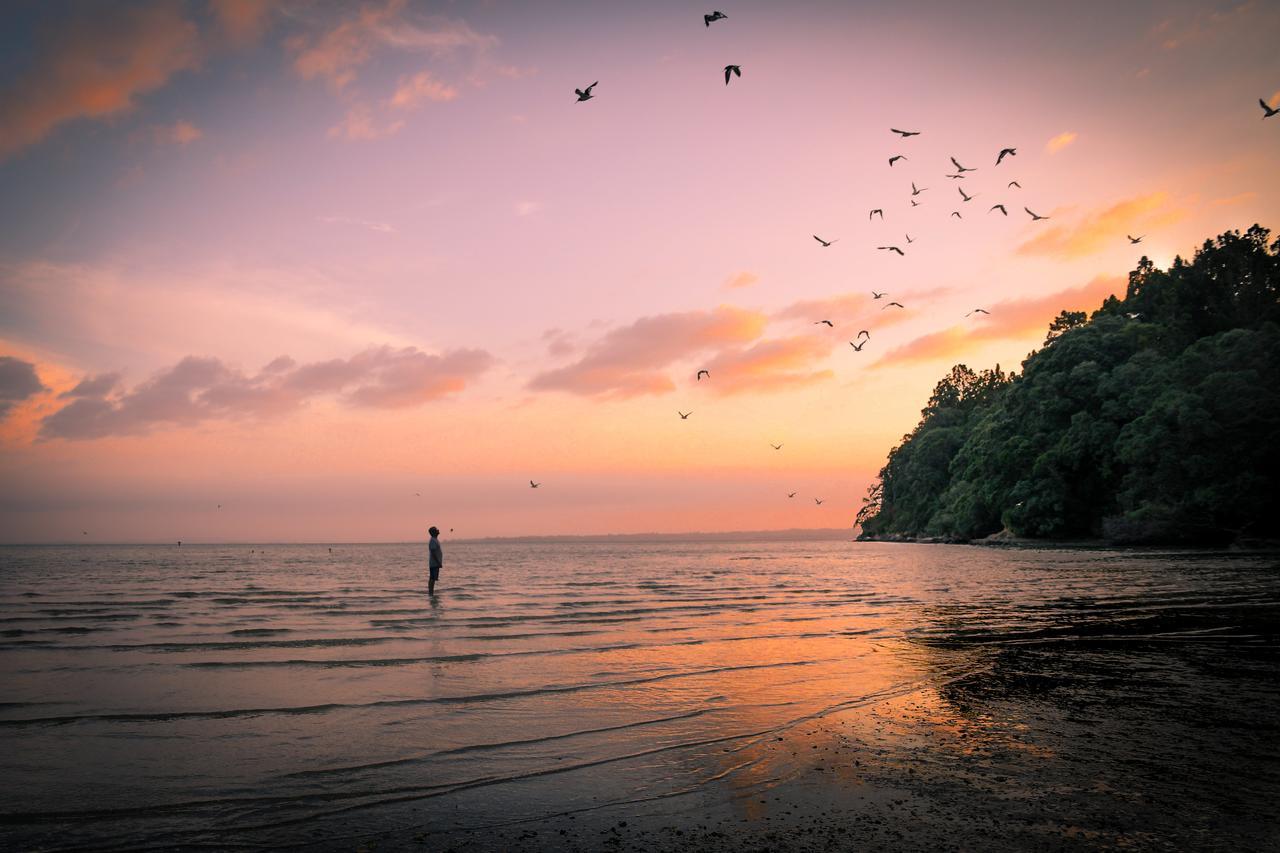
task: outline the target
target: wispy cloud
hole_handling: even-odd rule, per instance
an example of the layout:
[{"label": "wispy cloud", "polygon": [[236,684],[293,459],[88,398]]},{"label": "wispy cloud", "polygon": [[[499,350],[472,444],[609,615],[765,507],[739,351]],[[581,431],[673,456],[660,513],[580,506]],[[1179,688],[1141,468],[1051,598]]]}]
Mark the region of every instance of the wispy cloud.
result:
[{"label": "wispy cloud", "polygon": [[718,352],[706,365],[715,381],[708,386],[714,393],[722,395],[775,392],[781,390],[792,390],[832,378],[835,374],[829,369],[821,369],[816,366],[829,356],[835,345],[831,338],[809,334],[783,338],[762,340],[748,347],[731,347]]},{"label": "wispy cloud", "polygon": [[1256,198],[1258,193],[1254,191],[1246,191],[1234,195],[1213,199],[1209,203],[1210,206],[1218,207],[1223,206],[1230,206],[1247,202]]},{"label": "wispy cloud", "polygon": [[428,71],[423,70],[413,75],[401,78],[395,91],[389,101],[389,105],[393,108],[403,110],[415,108],[425,101],[444,102],[452,100],[458,96],[458,89],[437,79]]},{"label": "wispy cloud", "polygon": [[540,202],[529,200],[515,202],[514,209],[517,216],[526,217],[534,214],[542,210],[543,206]]},{"label": "wispy cloud", "polygon": [[1157,192],[1122,201],[1096,212],[1086,214],[1073,223],[1051,225],[1017,248],[1019,254],[1037,254],[1068,258],[1075,258],[1091,254],[1137,230],[1171,224],[1186,216],[1186,210],[1172,204],[1168,192]]},{"label": "wispy cloud", "polygon": [[163,125],[152,128],[152,136],[158,144],[170,144],[185,146],[205,136],[202,130],[186,120],[179,120],[170,125]]},{"label": "wispy cloud", "polygon": [[744,270],[735,273],[727,278],[724,283],[724,286],[731,289],[745,287],[755,283],[759,281],[759,276],[749,271]]},{"label": "wispy cloud", "polygon": [[0,356],[0,419],[4,419],[16,405],[29,398],[47,390],[37,374],[34,364],[11,356]]},{"label": "wispy cloud", "polygon": [[1047,142],[1045,147],[1047,152],[1051,154],[1055,154],[1073,144],[1078,139],[1078,133],[1071,131],[1065,131],[1053,137]]},{"label": "wispy cloud", "polygon": [[231,42],[238,44],[244,44],[256,41],[264,34],[270,24],[270,15],[273,9],[273,0],[210,0],[210,8],[219,26]]},{"label": "wispy cloud", "polygon": [[950,359],[967,355],[978,345],[1001,340],[1024,340],[1044,333],[1050,321],[1062,310],[1095,309],[1108,295],[1125,292],[1126,282],[1119,277],[1098,277],[1083,286],[1033,298],[1009,300],[989,306],[990,315],[970,323],[959,324],[915,339],[887,353],[876,362],[876,367]]},{"label": "wispy cloud", "polygon": [[133,109],[138,96],[162,87],[174,74],[200,65],[203,51],[196,25],[182,15],[183,6],[171,2],[103,8],[103,14],[74,17],[63,25],[43,48],[39,61],[0,95],[0,158],[43,140],[56,126],[78,118],[107,118]]},{"label": "wispy cloud", "polygon": [[493,358],[484,350],[464,349],[432,355],[412,347],[396,349],[386,346],[369,349],[348,358],[299,365],[286,355],[274,360],[252,375],[212,358],[188,357],[128,390],[121,388],[118,373],[87,377],[65,395],[71,401],[42,420],[39,436],[44,439],[88,440],[107,436],[145,433],[157,427],[184,427],[211,421],[276,417],[292,412],[317,397],[332,396],[349,406],[387,409],[415,406],[459,392],[491,366]]},{"label": "wispy cloud", "polygon": [[350,140],[374,140],[393,135],[405,126],[402,120],[379,122],[367,106],[360,104],[350,108],[342,121],[328,130],[329,137],[344,138]]},{"label": "wispy cloud", "polygon": [[396,233],[396,229],[388,223],[343,217],[333,216],[327,216],[323,217],[319,217],[319,221],[330,224],[341,224],[358,226],[382,233]]}]

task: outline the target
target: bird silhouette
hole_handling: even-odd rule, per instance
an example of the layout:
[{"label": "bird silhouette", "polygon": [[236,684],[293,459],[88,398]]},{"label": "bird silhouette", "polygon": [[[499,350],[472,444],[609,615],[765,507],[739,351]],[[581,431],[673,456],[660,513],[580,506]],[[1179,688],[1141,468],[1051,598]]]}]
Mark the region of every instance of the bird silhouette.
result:
[{"label": "bird silhouette", "polygon": [[966,314],[965,317],[970,316],[975,313],[980,313],[988,316],[990,312],[984,309],[980,308],[976,308]]},{"label": "bird silhouette", "polygon": [[1273,108],[1264,100],[1260,98],[1259,103],[1264,112],[1263,119],[1269,118],[1280,112],[1280,108]]},{"label": "bird silhouette", "polygon": [[787,494],[787,497],[790,499],[795,497],[797,493],[796,492],[792,492]]},{"label": "bird silhouette", "polygon": [[905,235],[906,241],[909,245],[915,241],[910,237],[909,233]]},{"label": "bird silhouette", "polygon": [[829,327],[833,328],[833,322],[828,319],[824,319],[822,320],[816,321],[812,324],[818,325],[816,324],[824,324]]},{"label": "bird silhouette", "polygon": [[598,81],[583,89],[574,89],[579,103],[593,98],[592,90],[598,83]]},{"label": "bird silhouette", "polygon": [[535,489],[540,487],[541,483],[536,482],[530,479],[529,484],[530,482],[530,487]]},{"label": "bird silhouette", "polygon": [[1009,182],[1008,188],[1018,187],[1016,188],[1022,189],[1021,185],[1018,181],[1014,180]]},{"label": "bird silhouette", "polygon": [[416,492],[414,493],[416,497],[421,497],[420,493]]},{"label": "bird silhouette", "polygon": [[686,420],[692,413],[691,411],[687,413],[681,412],[678,410],[677,412],[682,420]]},{"label": "bird silhouette", "polygon": [[727,65],[724,67],[725,83],[726,87],[729,83],[732,74],[741,77],[741,68],[737,65]]},{"label": "bird silhouette", "polygon": [[770,443],[770,445],[775,451],[780,450],[782,449],[783,445],[781,444],[774,444]]},{"label": "bird silhouette", "polygon": [[956,218],[961,219],[963,218],[961,214],[957,211],[952,211],[951,216]]},{"label": "bird silhouette", "polygon": [[963,201],[966,202],[971,201],[973,197],[965,193],[962,187],[957,187],[959,193],[962,197]]},{"label": "bird silhouette", "polygon": [[709,378],[710,375],[708,370],[705,369],[697,370],[696,379],[699,382],[704,375]]},{"label": "bird silhouette", "polygon": [[975,168],[970,168],[964,167],[953,157],[949,157],[950,161],[952,162],[956,169],[957,173],[963,173],[967,171],[975,171]]},{"label": "bird silhouette", "polygon": [[912,183],[912,196],[916,196],[923,192],[929,188],[917,188],[913,181]]},{"label": "bird silhouette", "polygon": [[919,205],[919,203],[913,199],[911,199],[910,202],[912,207],[920,206]]},{"label": "bird silhouette", "polygon": [[891,168],[894,165],[895,161],[909,159],[902,155],[894,155],[889,158],[889,164]]},{"label": "bird silhouette", "polygon": [[901,256],[904,256],[904,252],[900,248],[896,246],[881,246],[876,248],[880,250],[889,250],[897,253]]},{"label": "bird silhouette", "polygon": [[834,239],[829,241],[821,238],[816,235],[813,235],[814,239],[820,243],[823,247],[827,247],[831,246],[835,242],[837,242],[839,238]]},{"label": "bird silhouette", "polygon": [[864,338],[870,339],[870,334],[868,330],[859,330],[857,337],[860,338],[866,337]]},{"label": "bird silhouette", "polygon": [[884,215],[882,209],[872,209],[869,214],[869,220],[873,218],[878,213],[883,221]]},{"label": "bird silhouette", "polygon": [[849,343],[852,348],[857,352],[861,352],[867,341],[863,341],[860,343],[855,343],[851,341]]},{"label": "bird silhouette", "polygon": [[704,14],[704,23],[706,27],[709,27],[712,22],[728,18],[723,12],[717,10],[709,14]]},{"label": "bird silhouette", "polygon": [[999,209],[1003,215],[1008,216],[1007,210],[1003,204],[994,204],[989,210],[989,212]]},{"label": "bird silhouette", "polygon": [[1130,244],[1139,244],[1144,239],[1145,235],[1142,235],[1136,238],[1130,235],[1126,235],[1127,239],[1129,240]]},{"label": "bird silhouette", "polygon": [[884,310],[890,307],[894,307],[905,308],[905,306],[898,302],[894,301],[889,303],[881,309]]},{"label": "bird silhouette", "polygon": [[873,299],[878,300],[887,295],[887,292],[878,292],[872,291]]},{"label": "bird silhouette", "polygon": [[945,177],[952,179],[965,179],[965,176],[962,174],[946,174]]},{"label": "bird silhouette", "polygon": [[1017,152],[1015,148],[1005,148],[1000,151],[995,165],[1000,165],[1001,161],[1007,156],[1016,156]]},{"label": "bird silhouette", "polygon": [[1033,221],[1049,219],[1050,217],[1046,216],[1042,216],[1035,213],[1028,208],[1024,206],[1024,210],[1031,216]]},{"label": "bird silhouette", "polygon": [[820,506],[824,501],[815,497],[814,499],[816,504]]},{"label": "bird silhouette", "polygon": [[904,138],[906,138],[917,135],[920,135],[920,132],[907,131],[891,128],[891,132],[898,134]]}]

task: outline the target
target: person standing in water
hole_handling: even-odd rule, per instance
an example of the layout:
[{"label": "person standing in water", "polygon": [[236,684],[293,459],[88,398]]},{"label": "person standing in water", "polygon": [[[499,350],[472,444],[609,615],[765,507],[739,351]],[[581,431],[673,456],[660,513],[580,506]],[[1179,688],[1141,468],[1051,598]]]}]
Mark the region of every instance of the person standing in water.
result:
[{"label": "person standing in water", "polygon": [[434,595],[434,588],[439,576],[443,563],[442,549],[438,539],[439,531],[437,527],[433,526],[429,528],[430,537],[429,544],[429,595]]}]

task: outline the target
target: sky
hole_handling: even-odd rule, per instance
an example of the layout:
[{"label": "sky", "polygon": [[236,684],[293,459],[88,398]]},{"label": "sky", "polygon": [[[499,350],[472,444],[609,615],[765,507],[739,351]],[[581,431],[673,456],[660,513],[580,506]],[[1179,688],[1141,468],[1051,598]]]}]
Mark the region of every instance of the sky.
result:
[{"label": "sky", "polygon": [[[706,7],[680,4],[195,1],[5,3],[0,57],[0,542],[411,541],[433,523],[455,537],[850,527],[865,490],[952,364],[1017,369],[1059,310],[1094,310],[1145,254],[1162,267],[1220,232],[1280,222],[1280,117],[1265,119],[1258,99],[1280,106],[1280,3],[724,2],[725,18],[705,26]],[[587,102],[574,92],[598,80]]]}]

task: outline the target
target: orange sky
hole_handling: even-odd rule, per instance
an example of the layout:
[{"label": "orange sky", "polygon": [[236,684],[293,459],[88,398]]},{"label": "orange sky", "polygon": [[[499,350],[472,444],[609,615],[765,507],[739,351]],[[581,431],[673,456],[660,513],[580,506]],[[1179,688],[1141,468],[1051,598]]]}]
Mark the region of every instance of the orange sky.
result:
[{"label": "orange sky", "polygon": [[[0,68],[0,473],[6,486],[0,541],[400,540],[421,538],[431,522],[465,536],[846,526],[889,449],[913,426],[934,382],[956,362],[1016,369],[1060,309],[1094,309],[1145,253],[1162,266],[1221,230],[1276,223],[1280,118],[1263,120],[1258,98],[1280,105],[1279,10],[1273,3],[1147,3],[1054,9],[980,2],[958,18],[945,3],[741,5],[710,27],[680,3],[601,9],[371,0],[357,5],[195,0],[129,3],[112,13],[37,6],[5,13],[6,58]],[[598,80],[592,101],[577,103],[573,90]],[[872,340],[858,353],[848,345],[865,328]],[[972,171],[955,180],[951,156]],[[726,87],[722,67],[743,67]]]}]

